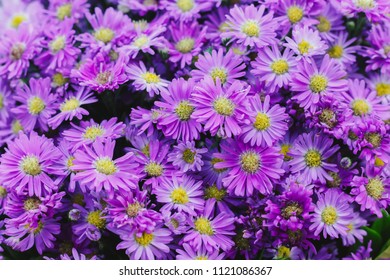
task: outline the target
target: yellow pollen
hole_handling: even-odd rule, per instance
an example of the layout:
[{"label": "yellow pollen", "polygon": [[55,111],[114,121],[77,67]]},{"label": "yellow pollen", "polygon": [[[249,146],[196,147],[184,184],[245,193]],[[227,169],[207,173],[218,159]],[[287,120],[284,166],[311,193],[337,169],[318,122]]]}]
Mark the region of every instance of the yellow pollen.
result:
[{"label": "yellow pollen", "polygon": [[286,60],[282,59],[280,59],[275,61],[270,65],[271,70],[275,73],[275,74],[280,75],[287,73],[289,69],[289,66]]},{"label": "yellow pollen", "polygon": [[354,228],[352,223],[351,223],[347,225],[347,233],[350,233]]},{"label": "yellow pollen", "polygon": [[287,206],[283,208],[281,212],[281,216],[286,219],[288,219],[292,216],[294,215],[297,216],[301,215],[303,211],[301,206],[296,202],[292,202],[287,205]]},{"label": "yellow pollen", "polygon": [[257,172],[260,167],[260,159],[258,154],[254,152],[248,151],[249,152],[245,152],[240,155],[240,161],[241,167],[245,172],[250,173],[252,174]]},{"label": "yellow pollen", "polygon": [[62,73],[58,73],[54,74],[52,78],[53,82],[54,83],[56,87],[62,86],[66,83],[67,83],[69,79],[65,78]]},{"label": "yellow pollen", "polygon": [[376,91],[378,96],[383,96],[390,95],[390,84],[384,83],[378,83],[376,86]]},{"label": "yellow pollen", "polygon": [[97,75],[96,80],[98,83],[102,85],[106,84],[111,81],[111,72],[109,71],[104,71],[106,72],[102,72]]},{"label": "yellow pollen", "polygon": [[24,209],[28,211],[38,209],[40,204],[41,204],[41,201],[37,198],[29,198],[25,200],[23,204],[24,204]]},{"label": "yellow pollen", "polygon": [[221,201],[225,197],[227,193],[226,189],[222,188],[223,189],[218,189],[215,184],[211,186],[206,188],[204,192],[204,197],[205,199],[209,199],[213,198],[217,200],[217,201]]},{"label": "yellow pollen", "polygon": [[355,115],[360,116],[364,115],[370,112],[370,107],[367,101],[362,99],[355,99],[352,103],[352,109]]},{"label": "yellow pollen", "polygon": [[145,170],[148,174],[149,176],[153,177],[157,177],[162,175],[163,171],[163,167],[159,164],[155,162],[151,162],[145,166]]},{"label": "yellow pollen", "polygon": [[311,149],[305,154],[304,158],[307,166],[310,167],[317,167],[321,166],[322,162],[322,158],[320,153],[317,150]]},{"label": "yellow pollen", "polygon": [[227,73],[226,69],[218,67],[215,67],[211,72],[211,74],[210,74],[214,81],[215,82],[218,77],[220,81],[223,85],[226,81],[227,77]]},{"label": "yellow pollen", "polygon": [[107,157],[103,157],[105,158],[100,158],[94,162],[95,168],[99,173],[107,175],[111,175],[115,173],[117,170],[116,166],[114,162],[111,158]]},{"label": "yellow pollen", "polygon": [[133,218],[137,216],[139,212],[142,208],[142,206],[139,202],[135,202],[133,203],[128,205],[126,212],[128,216]]},{"label": "yellow pollen", "polygon": [[4,95],[0,93],[0,110],[4,108]]},{"label": "yellow pollen", "polygon": [[209,220],[203,217],[201,217],[197,219],[194,224],[195,228],[200,234],[212,236],[214,233],[213,229]]},{"label": "yellow pollen", "polygon": [[390,53],[390,45],[386,45],[384,48],[384,52],[386,56],[387,55]]},{"label": "yellow pollen", "polygon": [[377,178],[372,178],[374,179],[369,179],[369,181],[366,187],[367,194],[377,200],[382,198],[382,195],[384,191],[384,187],[382,182],[381,180]]},{"label": "yellow pollen", "polygon": [[190,105],[189,101],[183,100],[185,101],[182,101],[176,106],[175,111],[176,114],[181,121],[187,121],[191,118],[190,117],[194,110],[194,106]]},{"label": "yellow pollen", "polygon": [[324,109],[318,117],[320,122],[324,123],[330,127],[334,127],[335,123],[336,123],[335,118],[335,113],[330,109]]},{"label": "yellow pollen", "polygon": [[43,223],[40,221],[39,220],[37,227],[35,228],[29,227],[29,228],[31,232],[31,229],[34,234],[35,235],[36,235],[42,231],[43,227]]},{"label": "yellow pollen", "polygon": [[14,120],[12,123],[12,124],[11,128],[13,133],[16,134],[20,133],[19,132],[19,131],[23,131],[23,128],[19,120]]},{"label": "yellow pollen", "polygon": [[101,211],[99,210],[91,212],[90,212],[87,217],[87,222],[92,225],[99,229],[104,229],[106,224],[106,220],[105,219],[101,217]]},{"label": "yellow pollen", "polygon": [[304,14],[302,9],[300,7],[296,6],[291,6],[287,11],[287,16],[291,23],[294,24],[302,20]]},{"label": "yellow pollen", "polygon": [[301,54],[304,55],[302,54],[307,54],[312,47],[309,42],[308,42],[304,40],[302,40],[298,45],[298,49]]},{"label": "yellow pollen", "polygon": [[228,169],[226,168],[216,168],[214,165],[219,162],[223,162],[225,160],[218,158],[212,158],[211,162],[213,170],[217,173],[220,173],[218,174],[222,173]]},{"label": "yellow pollen", "polygon": [[208,257],[206,256],[200,255],[202,256],[198,256],[194,259],[197,260],[208,260]]},{"label": "yellow pollen", "polygon": [[106,44],[107,43],[111,41],[114,37],[115,35],[114,31],[109,28],[106,28],[102,27],[95,31],[94,35],[95,39],[102,42]]},{"label": "yellow pollen", "polygon": [[26,15],[22,14],[17,14],[15,15],[14,15],[11,21],[11,26],[14,28],[18,28],[21,24],[27,20],[27,19]]},{"label": "yellow pollen", "polygon": [[28,104],[28,108],[29,112],[33,115],[37,115],[42,112],[45,108],[45,104],[43,100],[41,98],[37,97],[33,97],[29,100]]},{"label": "yellow pollen", "polygon": [[190,164],[194,163],[195,159],[195,157],[196,153],[192,151],[193,150],[186,148],[183,152],[182,157],[185,162]]},{"label": "yellow pollen", "polygon": [[375,0],[355,0],[353,1],[356,6],[363,9],[368,10],[366,9],[371,9],[375,7]]},{"label": "yellow pollen", "polygon": [[194,1],[192,0],[177,0],[176,3],[178,8],[184,13],[189,11],[193,9],[194,5]]},{"label": "yellow pollen", "polygon": [[229,26],[226,21],[224,22],[223,22],[219,25],[218,30],[218,31],[222,33],[228,31],[229,27]]},{"label": "yellow pollen", "polygon": [[175,230],[176,229],[178,228],[180,224],[178,220],[173,218],[171,218],[170,222]]},{"label": "yellow pollen", "polygon": [[175,46],[176,50],[177,50],[182,53],[189,53],[193,49],[195,41],[191,38],[184,38],[177,42]]},{"label": "yellow pollen", "polygon": [[133,45],[137,47],[137,48],[141,48],[149,42],[149,38],[145,35],[141,35],[139,36],[134,40]]},{"label": "yellow pollen", "polygon": [[148,144],[144,146],[141,151],[142,151],[143,154],[148,157],[150,156],[150,148],[149,144]]},{"label": "yellow pollen", "polygon": [[255,128],[259,131],[263,131],[268,129],[269,128],[271,124],[270,123],[270,118],[264,113],[259,112],[257,115],[253,124],[254,128]]},{"label": "yellow pollen", "polygon": [[236,47],[232,47],[231,49],[233,52],[235,54],[240,56],[244,54],[245,52],[240,49],[241,48]]},{"label": "yellow pollen", "polygon": [[17,43],[12,46],[10,55],[11,59],[15,60],[19,60],[22,56],[25,50],[26,46],[22,43]]},{"label": "yellow pollen", "polygon": [[74,162],[75,157],[71,156],[67,159],[66,167],[67,165],[68,170],[71,170],[71,167],[75,166],[74,165],[73,160]]},{"label": "yellow pollen", "polygon": [[320,23],[317,26],[317,30],[318,28],[319,32],[329,32],[331,28],[332,27],[330,22],[327,18],[323,16],[319,16],[318,19]]},{"label": "yellow pollen", "polygon": [[160,81],[160,77],[154,73],[150,72],[145,72],[147,73],[142,74],[142,78],[147,82],[145,83],[152,84],[159,83]]},{"label": "yellow pollen", "polygon": [[335,188],[339,187],[341,183],[341,179],[339,175],[338,174],[338,173],[330,171],[330,172],[327,173],[332,177],[333,180],[331,181],[327,180],[326,185],[327,183],[327,187],[331,188]]},{"label": "yellow pollen", "polygon": [[58,36],[57,38],[51,41],[49,45],[52,52],[55,53],[59,52],[61,50],[65,47],[65,36]]},{"label": "yellow pollen", "polygon": [[64,21],[65,17],[71,17],[72,11],[72,4],[68,3],[70,4],[65,4],[57,8],[57,18],[62,21],[63,19]]},{"label": "yellow pollen", "polygon": [[178,204],[185,204],[189,202],[189,199],[187,191],[182,187],[180,187],[175,189],[171,192],[170,197],[173,203]]},{"label": "yellow pollen", "polygon": [[41,167],[39,161],[39,160],[36,156],[30,155],[32,156],[25,156],[22,160],[20,165],[23,172],[29,175],[34,176],[39,175],[41,172]]},{"label": "yellow pollen", "polygon": [[331,225],[335,224],[338,218],[337,212],[335,208],[332,206],[328,206],[324,208],[321,214],[321,216],[322,222],[323,222],[327,225]]},{"label": "yellow pollen", "polygon": [[343,47],[340,45],[335,45],[331,47],[328,51],[328,53],[331,58],[340,59],[343,55]]},{"label": "yellow pollen", "polygon": [[7,194],[7,191],[4,187],[0,186],[0,198],[4,198]]},{"label": "yellow pollen", "polygon": [[84,139],[92,140],[92,141],[96,140],[96,138],[103,135],[105,131],[104,130],[100,125],[95,125],[86,128],[84,133],[83,136]]},{"label": "yellow pollen", "polygon": [[375,157],[375,166],[379,167],[383,167],[385,164],[383,160],[376,156]]},{"label": "yellow pollen", "polygon": [[365,139],[370,143],[371,143],[374,148],[378,148],[381,144],[382,138],[378,133],[369,133],[365,134]]},{"label": "yellow pollen", "polygon": [[328,81],[326,77],[322,75],[313,75],[310,80],[310,82],[309,86],[312,92],[315,93],[320,93],[327,89],[328,83]]},{"label": "yellow pollen", "polygon": [[245,34],[250,37],[258,37],[259,35],[260,29],[257,21],[253,20],[247,20],[243,25],[242,24],[241,31]]},{"label": "yellow pollen", "polygon": [[79,108],[80,104],[79,100],[77,98],[73,97],[73,98],[68,99],[64,102],[61,104],[60,109],[63,112],[67,112],[72,111],[78,108]]},{"label": "yellow pollen", "polygon": [[285,155],[284,156],[284,161],[288,161],[292,160],[292,157],[287,154],[290,151],[291,145],[287,144],[282,144],[281,147],[281,154]]},{"label": "yellow pollen", "polygon": [[291,252],[289,248],[285,246],[280,246],[278,249],[277,258],[280,259],[289,259],[290,257]]},{"label": "yellow pollen", "polygon": [[218,114],[224,116],[231,116],[234,112],[235,106],[231,100],[225,97],[220,97],[216,99],[213,104],[213,107]]},{"label": "yellow pollen", "polygon": [[135,241],[140,245],[144,247],[145,247],[149,246],[152,242],[154,238],[154,235],[149,233],[143,232],[141,237],[137,237],[135,234]]}]

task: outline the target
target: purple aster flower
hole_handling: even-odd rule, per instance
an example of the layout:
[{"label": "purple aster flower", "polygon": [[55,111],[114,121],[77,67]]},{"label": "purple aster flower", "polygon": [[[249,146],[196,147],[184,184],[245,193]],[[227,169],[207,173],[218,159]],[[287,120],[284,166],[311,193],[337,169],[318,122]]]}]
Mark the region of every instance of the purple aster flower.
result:
[{"label": "purple aster flower", "polygon": [[344,260],[369,260],[373,259],[371,258],[372,246],[371,248],[372,243],[372,240],[370,240],[367,245],[367,247],[363,246],[360,246],[355,253],[351,253],[351,256],[349,256],[342,259]]},{"label": "purple aster flower", "polygon": [[318,23],[316,27],[319,32],[320,36],[324,39],[328,41],[333,41],[338,38],[337,33],[338,32],[345,30],[345,28],[343,25],[342,15],[335,9],[331,3],[326,3],[325,7],[317,17]]},{"label": "purple aster flower", "polygon": [[148,12],[153,11],[157,11],[159,8],[159,4],[157,1],[153,0],[149,1],[131,0],[119,0],[118,3],[118,8],[119,8],[124,12],[132,11],[134,12],[138,12],[141,16],[145,16]]},{"label": "purple aster flower", "polygon": [[326,55],[323,59],[319,67],[318,67],[313,59],[303,60],[298,66],[290,84],[291,88],[291,91],[298,93],[291,98],[298,101],[299,105],[305,109],[314,109],[322,96],[330,95],[332,93],[338,93],[347,90],[347,82],[344,78],[346,74],[345,72],[335,60],[331,59]]},{"label": "purple aster flower", "polygon": [[359,242],[363,242],[363,237],[367,235],[367,233],[364,229],[360,228],[367,225],[367,221],[361,217],[358,213],[354,213],[354,216],[351,220],[350,224],[347,225],[347,234],[344,236],[340,236],[342,237],[342,241],[344,246],[351,246],[355,244],[357,239]]},{"label": "purple aster flower", "polygon": [[3,19],[0,25],[3,29],[18,29],[22,25],[26,25],[33,28],[40,28],[41,21],[44,16],[44,8],[40,2],[36,2],[26,3],[29,1],[14,0],[8,4],[10,5],[3,5],[0,11],[0,18]]},{"label": "purple aster flower", "polygon": [[342,236],[347,236],[348,226],[353,218],[354,217],[352,209],[348,202],[348,198],[344,194],[339,192],[335,190],[330,190],[321,195],[319,195],[318,202],[316,203],[314,212],[311,218],[312,225],[310,226],[310,230],[314,230],[314,234],[318,235],[322,232],[325,239],[329,236],[332,238],[338,238],[340,234]]},{"label": "purple aster flower", "polygon": [[221,34],[222,38],[230,38],[240,44],[243,44],[252,48],[255,46],[260,49],[268,44],[275,42],[276,35],[275,30],[277,26],[273,18],[273,12],[271,11],[264,15],[265,10],[265,6],[262,5],[257,8],[252,4],[243,8],[237,5],[234,6],[230,11],[229,15],[226,15],[227,22],[227,31]]},{"label": "purple aster flower", "polygon": [[377,96],[380,98],[383,104],[390,104],[390,75],[373,73],[374,74],[370,75],[369,80],[367,80],[367,83],[371,90],[375,91]]},{"label": "purple aster flower", "polygon": [[179,212],[172,214],[171,211],[162,211],[162,214],[164,219],[164,223],[173,233],[177,235],[186,233],[188,230],[188,214],[184,212]]},{"label": "purple aster flower", "polygon": [[10,142],[17,137],[18,137],[20,131],[25,133],[29,132],[23,128],[19,120],[17,119],[12,115],[9,118],[3,121],[0,120],[0,146],[2,146],[7,143]]},{"label": "purple aster flower", "polygon": [[15,102],[13,98],[11,96],[11,91],[7,83],[2,79],[0,79],[0,121],[6,121],[10,116],[10,109],[14,107],[15,106]]},{"label": "purple aster flower", "polygon": [[163,111],[153,108],[150,110],[145,109],[141,107],[136,107],[138,108],[132,108],[132,110],[130,114],[130,124],[135,126],[138,130],[138,136],[146,131],[146,134],[149,136],[156,132],[155,126],[160,120],[161,114]]},{"label": "purple aster flower", "polygon": [[354,38],[347,40],[348,36],[348,32],[341,32],[337,34],[337,38],[331,43],[329,44],[329,48],[327,52],[331,58],[340,63],[343,69],[347,69],[349,65],[354,64],[356,60],[355,54],[360,50],[360,46],[350,46],[357,40]]},{"label": "purple aster flower", "polygon": [[141,236],[137,236],[137,232],[124,232],[120,237],[122,240],[116,247],[117,250],[126,249],[126,253],[131,260],[150,260],[159,259],[157,260],[167,259],[170,250],[169,243],[173,240],[171,231],[160,226],[155,228],[155,229],[152,233],[148,233],[144,232]]},{"label": "purple aster flower", "polygon": [[266,87],[273,93],[281,88],[286,88],[291,80],[291,73],[294,72],[297,62],[293,56],[293,52],[288,48],[284,50],[283,55],[280,51],[277,46],[273,45],[271,48],[265,47],[259,51],[256,60],[251,64],[253,68],[251,71],[252,74],[257,77],[262,81],[266,83]]},{"label": "purple aster flower", "polygon": [[293,157],[290,163],[292,173],[300,172],[304,178],[307,178],[309,182],[313,182],[314,180],[318,180],[322,183],[324,183],[328,180],[333,181],[332,177],[326,172],[329,171],[337,172],[336,164],[327,162],[328,158],[335,154],[339,148],[338,146],[333,146],[333,140],[325,136],[313,133],[303,134],[297,137],[289,154]]},{"label": "purple aster flower", "polygon": [[223,49],[219,49],[218,52],[216,50],[212,50],[211,54],[207,52],[204,53],[204,55],[200,55],[198,60],[194,65],[199,69],[192,70],[191,73],[192,78],[196,81],[200,81],[209,75],[214,81],[218,78],[225,87],[230,85],[239,78],[243,77],[245,74],[245,65],[242,60],[236,55],[235,55],[233,51],[228,51],[225,55]]},{"label": "purple aster flower", "polygon": [[196,181],[192,178],[188,176],[184,175],[182,176],[173,176],[169,180],[163,179],[158,189],[154,189],[154,193],[155,193],[157,197],[157,201],[165,205],[161,209],[161,211],[176,209],[179,212],[184,212],[189,214],[195,216],[197,212],[203,211],[204,201],[201,196],[203,195],[202,186],[202,181]]},{"label": "purple aster flower", "polygon": [[340,6],[340,11],[348,17],[357,17],[359,13],[364,13],[368,20],[376,23],[388,20],[387,14],[389,13],[390,9],[388,0],[336,0]]},{"label": "purple aster flower", "polygon": [[75,158],[74,156],[74,152],[72,152],[73,146],[71,143],[63,139],[59,142],[58,148],[63,155],[62,160],[62,169],[66,175],[66,176],[70,176],[68,188],[69,192],[74,192],[76,187],[76,182],[73,177],[75,176],[76,172],[72,170],[72,168],[74,164],[73,162]]},{"label": "purple aster flower", "polygon": [[280,178],[284,171],[281,167],[282,163],[282,155],[273,147],[266,147],[262,148],[257,146],[253,147],[238,140],[228,139],[221,144],[222,153],[216,153],[215,157],[222,159],[223,161],[215,163],[215,168],[229,168],[229,174],[223,179],[223,183],[230,193],[233,193],[238,196],[251,196],[256,188],[261,194],[270,194],[273,189],[273,181]]},{"label": "purple aster flower", "polygon": [[221,260],[225,257],[225,253],[221,253],[217,250],[214,251],[210,253],[203,247],[202,247],[198,250],[194,250],[191,246],[185,243],[184,245],[183,243],[183,249],[185,250],[180,249],[176,249],[177,253],[176,259],[179,260]]},{"label": "purple aster flower", "polygon": [[230,137],[241,133],[241,129],[240,125],[244,118],[245,110],[244,103],[250,88],[243,83],[237,81],[225,89],[223,88],[220,80],[218,78],[215,82],[211,77],[207,76],[200,85],[196,86],[191,96],[195,106],[195,110],[192,115],[195,120],[204,125],[204,131],[210,131],[212,136],[219,135],[223,137]]},{"label": "purple aster flower", "polygon": [[193,171],[199,171],[202,169],[203,163],[201,155],[207,152],[207,148],[196,149],[194,141],[189,141],[185,142],[179,142],[178,145],[174,146],[172,152],[168,156],[168,161],[172,162],[173,165],[177,167],[183,172],[187,172],[188,170]]},{"label": "purple aster flower", "polygon": [[197,18],[200,16],[200,12],[211,7],[210,2],[203,0],[161,0],[161,6],[164,7],[167,12],[167,15],[176,21],[189,21]]},{"label": "purple aster flower", "polygon": [[231,238],[232,235],[235,235],[234,228],[234,218],[226,213],[221,213],[216,216],[213,215],[213,208],[210,204],[206,204],[203,213],[194,217],[190,222],[190,226],[191,228],[184,237],[182,241],[184,243],[188,243],[195,251],[199,251],[203,246],[206,251],[210,253],[221,250],[226,251],[230,250],[234,244]]},{"label": "purple aster flower", "polygon": [[29,136],[20,133],[18,138],[10,142],[6,151],[1,157],[0,172],[4,186],[14,189],[18,195],[28,194],[29,196],[47,194],[58,189],[58,185],[65,175],[61,168],[60,163],[62,156],[60,152],[54,145],[52,141],[43,136],[39,136],[36,132],[31,132]]},{"label": "purple aster flower", "polygon": [[206,16],[205,26],[206,24],[207,28],[206,38],[216,45],[218,45],[222,43],[221,35],[222,33],[227,31],[227,26],[226,19],[225,15],[228,14],[229,9],[226,6],[222,6],[217,9],[213,10],[209,15]]},{"label": "purple aster flower", "polygon": [[85,192],[87,188],[93,191],[99,192],[104,188],[112,198],[114,190],[118,190],[129,191],[138,187],[139,173],[138,169],[139,165],[133,161],[134,153],[128,153],[121,157],[114,160],[113,157],[115,141],[107,140],[104,142],[97,140],[92,145],[92,147],[85,146],[75,152],[72,169],[78,173],[73,177],[75,181],[79,181],[81,189]]},{"label": "purple aster flower", "polygon": [[193,115],[196,111],[192,101],[190,100],[191,92],[194,90],[195,82],[191,79],[187,81],[181,78],[172,80],[168,88],[161,91],[161,101],[156,101],[155,104],[157,106],[162,110],[161,114],[161,118],[158,124],[158,128],[162,130],[165,136],[171,137],[175,139],[180,139],[184,141],[194,140],[199,138],[199,134],[202,129],[201,124],[196,121]]},{"label": "purple aster flower", "polygon": [[68,18],[75,19],[76,21],[80,19],[85,17],[85,15],[88,11],[90,5],[87,0],[52,0],[48,3],[50,3],[49,10],[49,14],[50,14],[57,19],[57,20],[62,21]]},{"label": "purple aster flower", "polygon": [[247,108],[247,112],[248,118],[244,120],[245,125],[242,126],[242,138],[244,143],[250,142],[251,145],[264,146],[272,146],[277,141],[283,138],[284,135],[288,129],[286,120],[288,120],[288,116],[285,112],[284,108],[278,105],[270,106],[270,95],[265,96],[264,102],[261,102],[259,94],[248,99]]}]

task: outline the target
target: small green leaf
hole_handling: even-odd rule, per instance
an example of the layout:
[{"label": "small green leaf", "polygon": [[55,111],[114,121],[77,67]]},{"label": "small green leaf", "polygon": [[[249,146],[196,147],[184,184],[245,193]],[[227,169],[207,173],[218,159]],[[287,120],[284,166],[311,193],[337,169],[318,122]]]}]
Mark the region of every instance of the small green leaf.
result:
[{"label": "small green leaf", "polygon": [[390,259],[390,238],[382,248],[381,252],[376,259],[381,260]]},{"label": "small green leaf", "polygon": [[380,234],[376,231],[372,229],[367,227],[363,227],[364,231],[365,229],[367,233],[367,235],[364,240],[365,240],[364,244],[367,244],[371,239],[372,241],[372,248],[373,250],[372,255],[374,259],[379,253],[383,245],[383,240]]}]

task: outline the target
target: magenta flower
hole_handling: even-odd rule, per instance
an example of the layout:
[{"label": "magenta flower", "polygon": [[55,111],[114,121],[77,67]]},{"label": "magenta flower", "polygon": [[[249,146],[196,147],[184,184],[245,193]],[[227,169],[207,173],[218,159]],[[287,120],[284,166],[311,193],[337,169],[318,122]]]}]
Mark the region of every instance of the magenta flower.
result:
[{"label": "magenta flower", "polygon": [[188,170],[193,171],[200,171],[203,165],[202,157],[201,155],[208,151],[206,148],[197,149],[194,142],[186,141],[188,142],[179,142],[177,146],[174,146],[173,150],[168,156],[168,161],[172,162],[173,165],[177,167],[183,172],[187,172]]},{"label": "magenta flower", "polygon": [[179,260],[221,260],[225,257],[225,253],[219,253],[218,249],[210,253],[203,247],[202,247],[198,250],[194,250],[189,244],[185,243],[184,245],[183,243],[183,249],[185,250],[179,249],[176,250],[178,254],[177,253],[176,259]]},{"label": "magenta flower", "polygon": [[85,17],[86,12],[87,13],[90,6],[90,5],[87,0],[52,0],[48,3],[50,4],[49,9],[49,14],[53,17],[60,21],[62,21],[69,18],[77,21],[84,17]]}]

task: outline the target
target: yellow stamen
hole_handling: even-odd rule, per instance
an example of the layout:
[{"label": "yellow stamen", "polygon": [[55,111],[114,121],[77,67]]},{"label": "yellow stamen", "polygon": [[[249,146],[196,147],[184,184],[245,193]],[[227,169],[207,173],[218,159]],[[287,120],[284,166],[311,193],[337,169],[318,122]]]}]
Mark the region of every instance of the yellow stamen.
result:
[{"label": "yellow stamen", "polygon": [[331,28],[332,27],[330,22],[327,18],[323,16],[319,16],[318,19],[320,23],[317,26],[317,30],[318,28],[319,32],[329,32]]},{"label": "yellow stamen", "polygon": [[145,170],[150,177],[157,177],[162,175],[163,171],[163,167],[159,164],[155,162],[151,162],[145,166]]},{"label": "yellow stamen", "polygon": [[173,203],[178,204],[185,204],[189,202],[189,199],[187,191],[182,187],[180,187],[175,189],[171,192],[170,197]]},{"label": "yellow stamen", "polygon": [[340,45],[335,45],[331,47],[328,51],[328,53],[331,58],[340,59],[343,55],[343,47]]},{"label": "yellow stamen", "polygon": [[193,150],[187,148],[187,149],[184,150],[182,155],[183,159],[185,162],[190,164],[194,163],[195,159],[195,157],[196,153],[192,151]]},{"label": "yellow stamen", "polygon": [[137,237],[135,234],[135,241],[140,245],[144,247],[146,247],[150,245],[153,241],[154,237],[154,235],[150,233],[143,232],[141,237]]},{"label": "yellow stamen", "polygon": [[189,53],[193,49],[195,41],[191,38],[184,38],[177,42],[175,46],[176,50],[177,50],[182,53]]},{"label": "yellow stamen", "polygon": [[96,140],[96,138],[103,135],[105,131],[100,125],[95,125],[86,128],[84,133],[83,136],[84,139],[92,140],[92,141]]},{"label": "yellow stamen", "polygon": [[109,28],[106,28],[102,27],[95,31],[94,35],[95,39],[102,42],[106,44],[107,43],[111,41],[114,37],[115,35],[114,31]]},{"label": "yellow stamen", "polygon": [[99,173],[107,175],[111,175],[115,173],[117,170],[117,168],[114,161],[110,158],[106,157],[102,158],[100,158],[94,162],[95,168]]},{"label": "yellow stamen", "polygon": [[60,109],[63,112],[67,112],[72,111],[78,108],[79,108],[80,104],[79,100],[77,98],[73,97],[71,98],[66,100],[61,104]]},{"label": "yellow stamen", "polygon": [[377,178],[372,178],[374,179],[369,179],[369,181],[366,187],[367,194],[377,200],[382,198],[382,195],[384,191],[384,187],[382,182],[381,180]]},{"label": "yellow stamen", "polygon": [[213,104],[213,107],[217,113],[223,116],[231,116],[234,112],[235,106],[231,100],[225,97],[220,97],[216,99]]},{"label": "yellow stamen", "polygon": [[32,156],[25,156],[22,160],[20,165],[23,172],[29,175],[34,176],[39,175],[41,172],[41,167],[39,161],[39,160],[36,156],[30,155]]},{"label": "yellow stamen", "polygon": [[72,13],[72,4],[68,3],[70,4],[65,4],[57,8],[57,18],[62,21],[63,19],[64,21],[65,17],[71,17]]},{"label": "yellow stamen", "polygon": [[370,112],[370,106],[366,100],[360,99],[355,99],[352,103],[352,109],[355,115],[360,116],[364,115]]},{"label": "yellow stamen", "polygon": [[278,75],[281,75],[287,73],[289,69],[289,66],[286,60],[284,59],[278,59],[272,63],[270,67],[273,72]]},{"label": "yellow stamen", "polygon": [[175,111],[176,114],[181,121],[187,121],[191,118],[190,117],[194,110],[194,106],[190,105],[189,101],[183,100],[176,106]]},{"label": "yellow stamen", "polygon": [[65,36],[59,36],[55,38],[57,39],[52,40],[49,45],[52,52],[55,53],[59,52],[60,50],[64,49],[65,45]]},{"label": "yellow stamen", "polygon": [[312,92],[314,93],[318,93],[322,92],[326,89],[328,85],[328,81],[326,77],[322,75],[316,74],[318,75],[314,75],[311,77],[309,86]]},{"label": "yellow stamen", "polygon": [[321,166],[322,162],[322,158],[320,153],[317,150],[311,149],[305,154],[304,158],[307,166],[310,167],[317,167]]},{"label": "yellow stamen", "polygon": [[260,159],[258,154],[254,152],[248,151],[249,152],[245,152],[240,155],[240,161],[241,167],[245,172],[250,173],[252,174],[257,172],[260,167]]},{"label": "yellow stamen", "polygon": [[105,219],[101,217],[101,211],[99,210],[91,212],[90,212],[87,217],[87,222],[92,225],[99,229],[104,229],[106,225],[106,221]]},{"label": "yellow stamen", "polygon": [[258,37],[260,32],[260,29],[257,21],[253,20],[247,20],[243,25],[242,24],[241,31],[245,34],[250,37]]},{"label": "yellow stamen", "polygon": [[42,112],[45,108],[45,104],[43,100],[39,97],[33,97],[29,100],[28,105],[29,112],[33,115],[37,115]]},{"label": "yellow stamen", "polygon": [[254,128],[255,128],[259,131],[263,131],[268,129],[269,128],[271,124],[270,122],[270,118],[264,113],[259,112],[257,115],[253,124]]},{"label": "yellow stamen", "polygon": [[147,73],[142,74],[142,78],[147,82],[145,83],[152,84],[159,83],[160,81],[160,77],[154,73],[150,72],[145,72]]},{"label": "yellow stamen", "polygon": [[328,206],[323,209],[321,216],[322,221],[327,225],[331,225],[335,224],[338,218],[337,212],[335,208],[332,206]]},{"label": "yellow stamen", "polygon": [[303,11],[300,7],[296,6],[291,6],[287,11],[287,16],[290,21],[290,22],[294,24],[302,20],[304,14]]},{"label": "yellow stamen", "polygon": [[184,13],[189,11],[193,9],[194,5],[194,1],[192,0],[177,0],[177,2],[176,3],[178,8]]},{"label": "yellow stamen", "polygon": [[205,235],[209,235],[210,236],[214,234],[214,232],[210,222],[208,219],[201,217],[197,219],[194,224],[196,230],[201,234]]},{"label": "yellow stamen", "polygon": [[225,68],[224,68],[217,67],[212,70],[210,75],[214,81],[215,82],[218,77],[222,85],[223,84],[226,82],[227,76],[227,72]]}]

